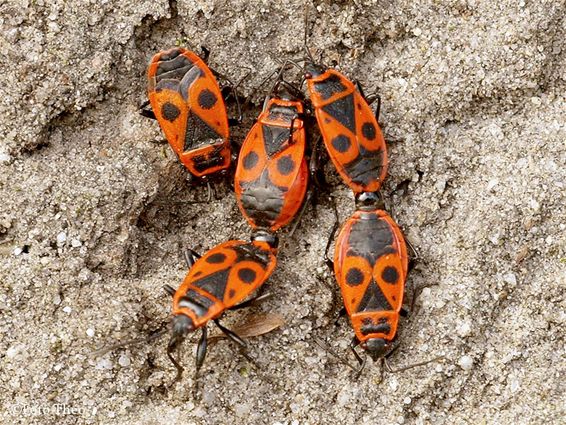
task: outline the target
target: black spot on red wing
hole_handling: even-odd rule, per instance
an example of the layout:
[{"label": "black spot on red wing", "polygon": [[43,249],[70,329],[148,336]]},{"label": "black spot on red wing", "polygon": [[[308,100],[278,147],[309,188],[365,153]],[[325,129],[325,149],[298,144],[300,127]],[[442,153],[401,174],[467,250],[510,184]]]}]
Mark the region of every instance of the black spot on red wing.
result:
[{"label": "black spot on red wing", "polygon": [[286,176],[292,173],[295,167],[295,164],[291,156],[292,155],[285,155],[277,160],[277,168],[280,174]]},{"label": "black spot on red wing", "polygon": [[229,298],[233,298],[235,296],[236,292],[234,289],[230,289],[229,292]]},{"label": "black spot on red wing", "polygon": [[166,102],[166,103],[162,105],[161,112],[162,115],[167,121],[172,122],[176,120],[179,116],[181,113],[180,109],[177,106],[172,103],[168,102]]},{"label": "black spot on red wing", "polygon": [[384,281],[389,284],[396,284],[399,278],[398,270],[394,267],[388,266],[387,265],[382,272],[381,276]]},{"label": "black spot on red wing", "polygon": [[327,117],[326,118],[325,116],[324,121],[326,124],[329,124],[333,121]]},{"label": "black spot on red wing", "polygon": [[258,154],[256,152],[252,151],[245,155],[243,159],[243,165],[244,169],[248,170],[253,169],[258,162],[259,158]]},{"label": "black spot on red wing", "polygon": [[319,93],[324,100],[328,99],[337,93],[340,93],[346,90],[346,86],[343,85],[341,79],[336,75],[331,75],[322,81],[318,82],[314,84],[314,90]]},{"label": "black spot on red wing", "polygon": [[362,133],[364,137],[368,140],[374,140],[376,136],[376,129],[375,125],[371,122],[367,122],[362,125]]},{"label": "black spot on red wing", "polygon": [[338,152],[343,153],[347,152],[350,147],[351,147],[351,143],[349,137],[344,135],[339,135],[335,137],[334,137],[331,142],[332,145]]},{"label": "black spot on red wing", "polygon": [[204,89],[199,93],[198,98],[198,103],[201,108],[206,109],[210,109],[215,105],[217,101],[217,97],[213,92],[208,89]]},{"label": "black spot on red wing", "polygon": [[198,271],[196,272],[195,272],[193,276],[196,277],[200,276],[204,273],[202,271]]},{"label": "black spot on red wing", "polygon": [[346,281],[347,285],[352,286],[357,286],[363,283],[364,279],[364,274],[359,268],[353,267],[347,271],[346,276]]},{"label": "black spot on red wing", "polygon": [[226,255],[223,253],[215,253],[207,257],[206,258],[206,262],[210,263],[211,264],[216,264],[223,263],[226,259]]},{"label": "black spot on red wing", "polygon": [[266,125],[262,125],[262,130],[265,148],[266,153],[270,158],[276,153],[280,151],[285,142],[289,141],[290,135],[290,128]]},{"label": "black spot on red wing", "polygon": [[390,304],[386,298],[377,284],[373,280],[368,286],[364,295],[358,306],[357,312],[370,311],[389,311],[393,309]]},{"label": "black spot on red wing", "polygon": [[241,268],[238,272],[238,276],[241,281],[245,283],[250,284],[254,282],[256,278],[257,274],[253,269],[247,268]]},{"label": "black spot on red wing", "polygon": [[206,276],[191,283],[195,286],[207,292],[216,298],[222,300],[226,289],[230,269],[225,269]]},{"label": "black spot on red wing", "polygon": [[330,103],[322,108],[324,111],[330,115],[353,133],[357,132],[356,131],[355,115],[354,100],[353,94],[349,95]]}]

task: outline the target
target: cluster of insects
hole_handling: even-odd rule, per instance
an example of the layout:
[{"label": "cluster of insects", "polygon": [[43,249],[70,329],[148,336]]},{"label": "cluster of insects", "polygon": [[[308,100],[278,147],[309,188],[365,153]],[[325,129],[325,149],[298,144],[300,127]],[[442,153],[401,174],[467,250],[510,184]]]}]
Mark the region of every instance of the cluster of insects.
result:
[{"label": "cluster of insects", "polygon": [[[218,320],[225,311],[246,307],[264,297],[252,295],[272,274],[277,264],[278,230],[299,218],[315,185],[321,184],[316,143],[311,140],[312,128],[316,126],[331,161],[343,181],[354,192],[356,209],[343,225],[336,240],[333,261],[327,255],[338,224],[337,220],[327,245],[325,256],[340,288],[344,304],[343,312],[348,314],[355,334],[351,347],[362,369],[364,361],[355,349],[359,345],[375,359],[383,359],[392,351],[402,306],[409,261],[405,240],[398,226],[384,210],[379,191],[386,175],[388,162],[386,146],[378,121],[380,102],[378,96],[366,97],[360,84],[352,81],[338,71],[316,63],[305,44],[305,57],[300,61],[286,61],[270,77],[276,75],[261,112],[236,153],[230,140],[230,126],[241,122],[241,110],[238,103],[239,118],[228,118],[226,103],[234,87],[221,87],[216,79],[223,76],[207,66],[208,50],[200,56],[183,48],[175,48],[155,54],[148,67],[148,102],[143,106],[142,114],[157,120],[170,145],[186,168],[193,182],[206,181],[212,176],[227,173],[235,162],[234,187],[238,207],[252,229],[250,241],[232,240],[216,246],[201,256],[190,250],[185,253],[189,271],[179,288],[165,287],[174,300],[167,353],[177,370],[178,380],[184,370],[173,354],[190,332],[202,329],[196,357],[196,372],[202,366],[208,345],[207,324],[212,320],[224,334],[238,345],[246,357],[245,343],[237,333],[223,326]],[[290,64],[301,69],[301,84],[293,85],[282,77]],[[377,99],[375,111],[369,105]],[[306,96],[301,89],[306,81]]]}]

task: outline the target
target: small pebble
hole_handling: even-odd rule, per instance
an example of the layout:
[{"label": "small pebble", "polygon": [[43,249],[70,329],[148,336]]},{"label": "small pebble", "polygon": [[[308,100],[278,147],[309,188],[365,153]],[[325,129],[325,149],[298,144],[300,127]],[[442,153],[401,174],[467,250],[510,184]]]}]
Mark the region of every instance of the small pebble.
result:
[{"label": "small pebble", "polygon": [[242,403],[238,403],[234,408],[235,415],[238,417],[246,417],[249,415],[251,408],[252,407],[248,404]]},{"label": "small pebble", "polygon": [[125,355],[121,355],[118,360],[119,365],[123,367],[129,367],[131,363],[131,362],[129,357]]},{"label": "small pebble", "polygon": [[498,179],[491,179],[488,183],[486,189],[488,192],[492,191],[499,182]]},{"label": "small pebble", "polygon": [[13,347],[8,348],[6,352],[6,356],[9,358],[13,358],[18,354],[19,350],[20,349],[16,346],[11,346]]},{"label": "small pebble", "polygon": [[89,327],[86,331],[87,336],[92,337],[94,337],[95,333],[94,329],[90,328]]},{"label": "small pebble", "polygon": [[516,286],[517,282],[517,280],[515,274],[511,273],[510,273],[503,275],[503,281],[512,286]]},{"label": "small pebble", "polygon": [[399,383],[397,379],[393,377],[392,377],[389,382],[389,387],[390,387],[392,391],[396,391],[398,389],[399,385]]},{"label": "small pebble", "polygon": [[469,336],[471,332],[471,326],[469,322],[465,321],[458,327],[457,332],[459,336],[464,337]]},{"label": "small pebble", "polygon": [[533,199],[532,198],[529,202],[529,204],[530,208],[534,211],[539,211],[540,209],[540,204],[537,200]]},{"label": "small pebble", "polygon": [[346,388],[344,388],[339,394],[337,398],[337,403],[339,406],[343,406],[347,405],[350,401],[351,397],[351,395],[350,391]]},{"label": "small pebble", "polygon": [[72,309],[70,306],[67,306],[63,308],[63,311],[68,314],[71,313]]},{"label": "small pebble", "polygon": [[58,245],[62,245],[66,242],[67,236],[65,232],[60,232],[57,236],[57,243]]},{"label": "small pebble", "polygon": [[13,253],[15,256],[19,256],[22,252],[22,248],[21,248],[18,247],[14,249]]},{"label": "small pebble", "polygon": [[468,371],[472,369],[473,365],[473,359],[469,356],[465,355],[460,358],[458,362],[459,366],[464,370]]},{"label": "small pebble", "polygon": [[96,366],[96,369],[102,370],[103,369],[109,370],[113,369],[113,364],[109,359],[105,358],[101,358],[98,362]]}]

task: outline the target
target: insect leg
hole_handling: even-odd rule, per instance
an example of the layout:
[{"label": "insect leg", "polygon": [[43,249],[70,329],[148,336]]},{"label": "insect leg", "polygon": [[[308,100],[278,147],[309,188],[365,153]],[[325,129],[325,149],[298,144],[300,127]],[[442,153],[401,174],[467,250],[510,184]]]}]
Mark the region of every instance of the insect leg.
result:
[{"label": "insect leg", "polygon": [[257,367],[257,364],[253,358],[246,352],[247,344],[236,333],[225,327],[220,324],[218,319],[214,319],[214,322],[223,333],[231,340],[236,343],[239,348],[241,354],[252,364]]},{"label": "insect leg", "polygon": [[189,269],[193,266],[196,261],[201,258],[201,255],[197,253],[191,249],[186,249],[184,252],[185,261],[188,268]]},{"label": "insect leg", "polygon": [[271,297],[273,295],[270,293],[264,293],[266,294],[259,295],[248,300],[242,302],[230,308],[229,310],[237,310],[249,307],[258,303],[266,299]]},{"label": "insect leg", "polygon": [[381,103],[381,98],[379,94],[375,93],[373,93],[367,96],[365,95],[362,87],[359,81],[355,80],[354,82],[359,92],[369,105],[370,105],[376,101],[377,101],[376,108],[374,114],[377,122],[378,120],[379,122],[379,118]]},{"label": "insect leg", "polygon": [[197,347],[196,360],[196,369],[197,373],[203,365],[207,350],[207,329],[205,325],[202,329],[202,333]]},{"label": "insect leg", "polygon": [[173,287],[167,284],[163,286],[163,288],[172,298],[175,295],[176,291]]},{"label": "insect leg", "polygon": [[339,217],[337,209],[335,202],[332,203],[335,220],[333,227],[331,231],[325,248],[324,259],[326,264],[333,273],[334,270],[334,262],[328,257],[328,253],[336,232],[339,226]]},{"label": "insect leg", "polygon": [[220,324],[218,319],[214,319],[214,322],[223,333],[230,339],[242,347],[246,347],[246,343],[235,333],[229,329]]},{"label": "insect leg", "polygon": [[174,382],[177,382],[181,380],[184,369],[179,363],[173,356],[172,352],[176,349],[177,344],[175,340],[171,340],[167,348],[167,355],[172,363],[173,363],[177,370],[177,374],[175,379]]},{"label": "insect leg", "polygon": [[147,108],[149,105],[149,100],[147,100],[140,105],[138,109],[139,109],[140,116],[141,115],[147,118],[156,120],[156,118],[155,114],[151,108],[152,107]]},{"label": "insect leg", "polygon": [[338,323],[341,318],[345,316],[347,312],[345,307],[341,307],[337,313],[336,316],[334,323],[335,326],[338,326],[339,323]]},{"label": "insect leg", "polygon": [[362,372],[365,366],[367,359],[367,355],[363,358],[359,355],[355,349],[359,344],[358,338],[354,336],[350,344],[350,348],[355,357],[359,364],[359,368],[356,372],[355,379],[358,379]]}]

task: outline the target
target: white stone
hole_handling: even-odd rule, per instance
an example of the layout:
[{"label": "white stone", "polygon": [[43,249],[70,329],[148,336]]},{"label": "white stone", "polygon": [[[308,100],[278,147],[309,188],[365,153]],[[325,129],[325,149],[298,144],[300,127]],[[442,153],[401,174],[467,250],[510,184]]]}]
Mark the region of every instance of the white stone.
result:
[{"label": "white stone", "polygon": [[517,280],[515,274],[511,273],[508,273],[503,276],[504,283],[505,282],[512,286],[516,286],[517,282]]},{"label": "white stone", "polygon": [[466,355],[465,355],[461,357],[458,362],[459,366],[464,370],[468,371],[472,369],[473,365],[473,360],[470,356]]},{"label": "white stone", "polygon": [[63,231],[64,232],[60,232],[57,236],[57,243],[58,245],[62,245],[66,242],[67,236],[65,232]]},{"label": "white stone", "polygon": [[6,356],[9,358],[15,358],[19,351],[19,350],[18,346],[11,346],[13,347],[9,347],[6,352]]},{"label": "white stone", "polygon": [[109,359],[105,358],[102,358],[97,362],[96,369],[102,370],[107,369],[105,370],[109,370],[113,369],[113,364]]},{"label": "white stone", "polygon": [[468,321],[464,321],[466,322],[461,323],[457,330],[458,335],[462,337],[466,337],[470,335],[471,331],[471,325]]},{"label": "white stone", "polygon": [[499,182],[498,179],[490,179],[488,183],[486,189],[488,192],[492,191]]},{"label": "white stone", "polygon": [[119,365],[123,367],[129,367],[131,363],[130,358],[124,354],[120,356],[118,360]]}]

